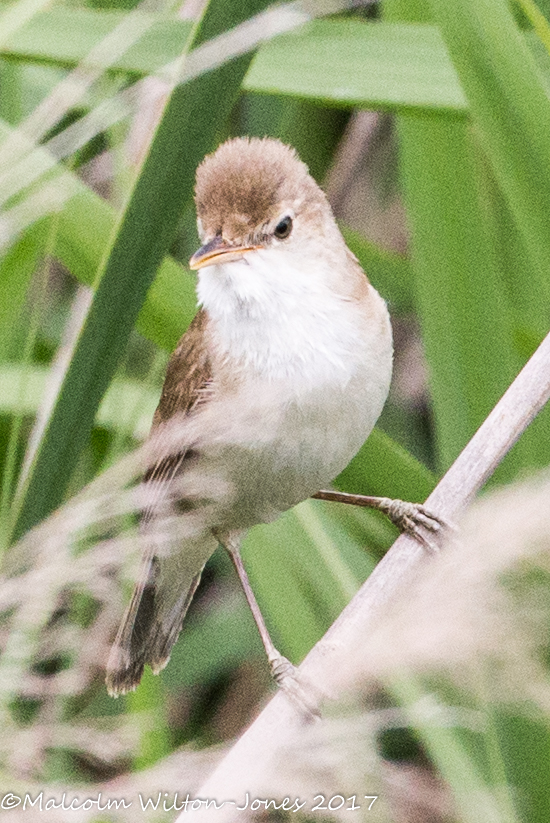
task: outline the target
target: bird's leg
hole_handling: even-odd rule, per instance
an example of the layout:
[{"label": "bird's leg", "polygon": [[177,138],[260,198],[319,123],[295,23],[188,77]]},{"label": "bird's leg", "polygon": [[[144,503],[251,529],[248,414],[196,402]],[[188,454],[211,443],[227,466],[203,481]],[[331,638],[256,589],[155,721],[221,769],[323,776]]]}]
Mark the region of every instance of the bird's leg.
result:
[{"label": "bird's leg", "polygon": [[423,528],[432,533],[437,534],[446,529],[456,528],[449,522],[425,508],[422,504],[403,501],[398,499],[352,494],[329,490],[319,492],[313,495],[314,498],[329,501],[349,504],[377,509],[382,512],[402,531],[415,538],[421,545],[432,550],[437,550],[437,546],[424,535],[421,530]]},{"label": "bird's leg", "polygon": [[223,535],[215,534],[218,540],[228,553],[237,573],[249,606],[257,626],[267,657],[274,680],[293,700],[301,710],[305,710],[308,715],[318,716],[319,714],[314,696],[308,694],[298,680],[298,672],[295,666],[277,650],[270,636],[244,567],[240,553],[240,539],[234,535]]}]

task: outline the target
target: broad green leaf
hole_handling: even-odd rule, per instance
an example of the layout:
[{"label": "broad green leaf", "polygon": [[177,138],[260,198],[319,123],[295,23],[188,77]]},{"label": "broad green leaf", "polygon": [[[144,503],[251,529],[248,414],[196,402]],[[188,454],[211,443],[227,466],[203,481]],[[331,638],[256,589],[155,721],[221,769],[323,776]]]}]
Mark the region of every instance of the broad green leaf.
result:
[{"label": "broad green leaf", "polygon": [[548,54],[550,54],[550,27],[547,19],[537,4],[532,0],[517,0],[518,4],[532,25],[541,42],[544,46]]},{"label": "broad green leaf", "polygon": [[402,163],[409,219],[412,232],[412,256],[415,273],[417,305],[428,364],[440,468],[448,468],[514,378],[515,360],[510,310],[493,256],[479,196],[475,152],[467,123],[438,116],[427,118],[403,114],[399,123]]},{"label": "broad green leaf", "polygon": [[139,686],[134,692],[130,692],[126,699],[127,711],[134,713],[147,713],[147,722],[143,723],[140,728],[141,733],[137,752],[134,758],[134,768],[138,770],[147,768],[170,753],[171,749],[169,728],[165,716],[165,686],[162,678],[155,677],[150,669],[146,668]]},{"label": "broad green leaf", "polygon": [[526,249],[525,240],[510,210],[508,202],[502,193],[487,162],[480,164],[479,170],[483,199],[494,256],[502,276],[513,317],[514,337],[519,362],[523,363],[533,353],[544,337],[549,320],[547,307],[539,289],[536,288],[537,277]]},{"label": "broad green leaf", "polygon": [[505,776],[509,785],[514,788],[514,793],[520,799],[522,815],[521,820],[527,823],[542,823],[550,817],[550,794],[548,787],[547,771],[545,767],[550,758],[550,733],[547,716],[538,716],[538,712],[531,712],[531,716],[516,709],[512,706],[499,706],[492,712],[496,730],[496,741],[499,745],[504,763]]},{"label": "broad green leaf", "polygon": [[170,665],[163,671],[161,677],[168,689],[174,691],[211,682],[252,655],[264,660],[263,647],[251,613],[242,594],[238,601],[222,604],[221,608],[205,610],[199,614],[192,614],[186,619],[182,633],[171,655]]},{"label": "broad green leaf", "polygon": [[403,673],[399,678],[395,678],[387,684],[389,690],[409,715],[411,725],[418,734],[426,751],[437,767],[440,774],[452,791],[460,821],[464,823],[477,823],[481,820],[502,823],[519,823],[527,818],[516,811],[513,793],[513,785],[500,781],[491,766],[491,718],[480,707],[479,718],[485,721],[482,729],[471,729],[455,719],[462,709],[454,705],[446,705],[432,688],[427,695],[428,686],[413,673]]},{"label": "broad green leaf", "polygon": [[[311,500],[302,503],[267,526],[257,526],[248,533],[243,548],[243,555],[252,585],[261,607],[274,630],[274,641],[280,644],[280,651],[297,664],[320,638],[348,602],[375,565],[375,559],[368,551],[375,547],[377,551],[391,542],[391,530],[374,522],[372,530],[368,528],[369,518],[367,513],[347,512],[348,507]],[[360,526],[351,529],[347,519],[348,515],[361,518]]]},{"label": "broad green leaf", "polygon": [[0,47],[22,28],[28,21],[32,21],[43,8],[49,4],[50,0],[19,0],[19,2],[14,2],[0,8]]},{"label": "broad green leaf", "polygon": [[349,20],[322,21],[318,20],[295,32],[283,35],[263,46],[252,65],[244,83],[245,89],[276,94],[288,94],[340,105],[376,108],[414,108],[465,111],[466,102],[437,30],[433,26],[371,23]]},{"label": "broad green leaf", "polygon": [[436,478],[427,468],[402,447],[379,429],[375,428],[358,453],[335,481],[335,486],[345,492],[389,497],[421,502],[430,494],[436,484]]},{"label": "broad green leaf", "polygon": [[[115,210],[87,187],[73,178],[76,183],[74,192],[59,215],[58,228],[53,252],[80,282],[93,287],[96,272],[108,247],[117,219]],[[196,311],[195,278],[190,272],[172,258],[166,256],[160,265],[136,321],[137,330],[165,349],[174,350],[178,340],[191,321]]]},{"label": "broad green leaf", "polygon": [[[9,38],[4,48],[4,54],[28,61],[51,63],[68,67],[75,66],[102,40],[116,28],[127,16],[126,12],[115,10],[94,10],[87,8],[58,7],[38,14]],[[139,15],[151,24],[142,38],[115,61],[111,68],[121,71],[139,75],[153,73],[181,55],[192,29],[191,22],[178,19],[169,19],[139,11],[132,11],[133,15]]]},{"label": "broad green leaf", "polygon": [[[280,36],[261,47],[245,79],[244,88],[248,91],[290,95],[345,106],[438,109],[461,111],[466,109],[466,101],[438,31],[434,26],[369,23],[356,20],[316,20],[293,33]],[[37,16],[10,39],[4,53],[15,57],[71,66],[79,62],[95,44],[120,22],[120,12],[59,8]],[[175,20],[157,20],[143,37],[113,64],[113,68],[139,75],[153,73],[180,53],[189,31],[188,24]]]},{"label": "broad green leaf", "polygon": [[[465,111],[469,104],[438,29],[426,23],[366,22],[355,20],[316,20],[293,33],[280,36],[261,47],[244,81],[244,89],[254,92],[289,95],[338,105],[396,109],[411,108]],[[14,58],[71,67],[81,61],[95,45],[120,23],[125,14],[116,10],[102,11],[80,8],[56,8],[36,15],[23,27],[12,35],[1,53]],[[141,39],[113,62],[111,69],[139,76],[153,73],[176,58],[184,46],[190,30],[190,23],[176,19],[157,19],[142,12],[133,12],[150,18],[151,26]],[[548,86],[548,54],[541,55],[538,41],[528,32],[521,47],[525,56],[531,49],[536,57],[527,59],[532,71],[534,59],[545,75],[544,81]]]},{"label": "broad green leaf", "polygon": [[324,107],[305,100],[279,96],[248,93],[243,96],[240,109],[239,133],[250,136],[273,136],[294,147],[314,178],[321,186],[333,158],[334,152],[349,116],[348,111]]},{"label": "broad green leaf", "polygon": [[22,115],[22,100],[23,96],[22,77],[22,67],[17,65],[13,62],[5,59],[0,59],[0,118],[12,124],[18,123]]}]

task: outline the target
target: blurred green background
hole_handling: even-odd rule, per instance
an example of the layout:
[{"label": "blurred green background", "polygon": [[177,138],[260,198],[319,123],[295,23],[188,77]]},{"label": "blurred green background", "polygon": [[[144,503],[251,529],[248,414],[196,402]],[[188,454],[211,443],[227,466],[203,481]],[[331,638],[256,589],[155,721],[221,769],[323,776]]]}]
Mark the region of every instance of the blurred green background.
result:
[{"label": "blurred green background", "polygon": [[[378,427],[335,485],[346,491],[424,501],[550,328],[550,29],[547,0],[454,0],[387,0],[344,7],[330,16],[320,3],[307,6],[318,18],[268,40],[261,20],[255,29],[259,49],[240,53],[239,31],[228,41],[231,57],[193,76],[193,50],[269,7],[263,0],[220,0],[139,6],[127,0],[49,3],[21,0],[0,6],[0,515],[6,574],[0,656],[0,718],[5,727],[1,785],[101,785],[103,781],[151,767],[187,742],[200,747],[229,740],[248,722],[270,686],[261,646],[227,558],[219,551],[209,563],[169,666],[157,679],[148,673],[136,693],[115,702],[106,696],[102,667],[130,586],[131,545],[111,569],[98,548],[136,524],[133,518],[61,528],[59,564],[90,557],[79,578],[32,578],[32,570],[52,568],[57,510],[144,439],[157,401],[167,359],[195,312],[194,279],[185,264],[197,246],[192,197],[195,168],[207,152],[231,135],[272,135],[294,145],[328,195],[347,242],[390,307],[397,350],[393,387]],[[271,525],[252,529],[242,550],[252,583],[279,649],[297,664],[338,615],[397,534],[378,514],[309,500]],[[452,820],[480,820],[463,796],[507,785],[506,800],[495,800],[496,820],[548,821],[550,810],[547,768],[550,743],[546,717],[482,705],[493,719],[482,732],[441,740],[425,729],[397,730],[380,738],[380,756],[392,762],[411,762],[440,774],[458,806]],[[508,483],[550,463],[549,411],[545,410],[512,450],[490,482]],[[36,525],[45,537],[20,561],[17,541]],[[393,690],[393,699],[406,705],[421,686],[414,680]],[[38,737],[31,756],[21,759],[13,754],[33,727]],[[175,61],[188,79],[169,90],[165,67]],[[95,729],[95,748],[78,729]],[[38,581],[43,596],[29,609]]]}]

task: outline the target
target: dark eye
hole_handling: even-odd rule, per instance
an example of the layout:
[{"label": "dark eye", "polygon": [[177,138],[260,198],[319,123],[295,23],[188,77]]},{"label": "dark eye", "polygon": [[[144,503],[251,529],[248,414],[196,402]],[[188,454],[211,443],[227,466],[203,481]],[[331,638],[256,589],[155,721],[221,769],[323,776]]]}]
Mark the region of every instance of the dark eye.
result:
[{"label": "dark eye", "polygon": [[277,225],[274,230],[274,234],[277,238],[282,239],[286,239],[290,234],[292,230],[292,218],[289,216],[285,216]]}]

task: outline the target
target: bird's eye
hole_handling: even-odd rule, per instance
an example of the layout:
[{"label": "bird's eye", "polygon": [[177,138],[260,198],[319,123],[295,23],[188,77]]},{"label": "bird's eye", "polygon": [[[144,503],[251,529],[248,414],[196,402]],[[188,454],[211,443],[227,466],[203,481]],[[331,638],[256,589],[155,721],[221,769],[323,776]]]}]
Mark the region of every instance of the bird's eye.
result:
[{"label": "bird's eye", "polygon": [[277,225],[274,230],[274,235],[279,239],[286,239],[290,234],[292,230],[292,218],[289,216],[285,216]]}]

